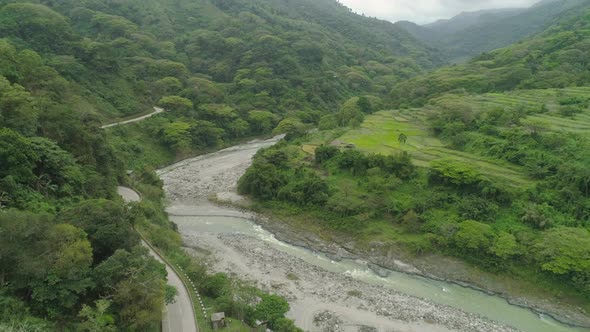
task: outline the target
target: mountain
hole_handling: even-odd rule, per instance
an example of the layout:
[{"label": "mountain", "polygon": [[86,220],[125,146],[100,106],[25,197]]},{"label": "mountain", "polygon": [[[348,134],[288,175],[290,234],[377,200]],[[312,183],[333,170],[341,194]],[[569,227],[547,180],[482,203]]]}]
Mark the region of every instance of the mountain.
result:
[{"label": "mountain", "polygon": [[425,272],[472,284],[492,292],[520,298],[529,305],[562,321],[588,326],[590,301],[590,169],[590,3],[582,3],[557,15],[553,24],[542,32],[519,43],[483,54],[464,64],[445,67],[396,84],[386,109],[374,111],[362,98],[350,99],[338,113],[326,115],[320,120],[320,130],[257,153],[251,167],[239,182],[238,190],[255,200],[258,211],[281,216],[285,223],[318,232],[366,256],[366,243],[377,243],[370,255],[381,251],[384,258],[395,251],[396,256]]},{"label": "mountain", "polygon": [[519,14],[526,10],[522,8],[507,8],[503,9],[495,9],[483,10],[472,12],[463,12],[450,19],[442,19],[432,23],[421,26],[432,31],[438,31],[445,35],[456,33],[464,30],[476,25],[489,23]]},{"label": "mountain", "polygon": [[462,62],[473,56],[518,42],[524,38],[542,31],[557,21],[561,14],[571,9],[584,4],[585,0],[551,0],[540,2],[529,8],[523,9],[508,9],[486,10],[461,14],[449,20],[441,20],[427,25],[419,26],[409,22],[400,22],[395,24],[405,29],[421,41],[438,48],[445,53],[450,61],[455,63]]},{"label": "mountain", "polygon": [[[318,123],[321,116],[339,109],[344,101],[361,94],[370,106],[380,103],[394,84],[444,64],[438,53],[392,23],[356,15],[333,0],[111,0],[0,0],[0,244],[0,330],[30,331],[115,331],[156,331],[164,302],[174,291],[165,287],[166,270],[139,245],[138,229],[163,252],[173,256],[199,285],[213,285],[203,292],[208,305],[235,316],[234,322],[246,319],[243,312],[254,312],[249,303],[234,303],[233,284],[225,275],[209,276],[200,265],[191,260],[180,247],[180,239],[163,210],[161,184],[153,168],[240,140],[291,130],[304,132]],[[132,183],[142,194],[144,201],[129,208],[123,205],[115,189],[119,183]],[[105,129],[102,125],[149,113],[155,104],[167,110],[142,122]]]},{"label": "mountain", "polygon": [[464,64],[446,67],[406,81],[396,85],[392,91],[391,98],[396,105],[422,105],[433,97],[452,91],[461,91],[471,93],[480,93],[518,89],[555,88],[590,84],[590,68],[587,55],[590,51],[590,4],[586,3],[569,10],[556,17],[557,23],[539,34],[514,45],[483,54]]}]

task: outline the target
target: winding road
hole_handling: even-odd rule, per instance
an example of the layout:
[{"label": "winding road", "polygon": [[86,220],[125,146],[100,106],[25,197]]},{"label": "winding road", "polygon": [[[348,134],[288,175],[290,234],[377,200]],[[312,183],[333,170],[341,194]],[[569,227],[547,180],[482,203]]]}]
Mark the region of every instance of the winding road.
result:
[{"label": "winding road", "polygon": [[[142,244],[148,248],[151,255],[166,266],[166,270],[168,275],[168,284],[174,287],[179,291],[175,302],[166,306],[163,312],[162,327],[162,332],[192,332],[199,331],[188,290],[174,270],[146,243],[142,240]],[[141,201],[141,196],[135,191],[126,187],[118,187],[118,193],[126,203]]]},{"label": "winding road", "polygon": [[165,111],[164,109],[158,107],[154,107],[154,112],[148,114],[143,116],[124,121],[101,126],[101,129],[104,129],[113,127],[130,123],[137,122],[144,120]]}]

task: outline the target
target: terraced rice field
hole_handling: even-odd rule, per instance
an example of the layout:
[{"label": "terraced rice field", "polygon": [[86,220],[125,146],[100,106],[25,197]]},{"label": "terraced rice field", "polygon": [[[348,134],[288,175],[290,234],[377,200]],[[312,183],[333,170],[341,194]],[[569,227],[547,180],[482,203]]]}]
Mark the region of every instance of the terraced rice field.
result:
[{"label": "terraced rice field", "polygon": [[[430,135],[427,129],[420,125],[427,112],[423,111],[411,112],[411,110],[404,111],[384,111],[376,113],[368,117],[359,129],[351,130],[339,138],[343,142],[355,144],[360,150],[370,153],[377,153],[390,154],[405,151],[411,154],[414,162],[417,166],[428,167],[432,160],[447,158],[456,160],[476,166],[479,171],[487,176],[498,180],[510,186],[528,186],[534,183],[526,177],[521,169],[516,166],[498,161],[487,160],[480,156],[446,148],[440,140]],[[405,144],[399,142],[398,138],[401,133],[407,135],[408,139]]]},{"label": "terraced rice field", "polygon": [[[411,154],[416,165],[428,168],[430,161],[437,159],[449,158],[475,165],[483,174],[513,186],[528,186],[534,183],[520,167],[506,162],[488,159],[484,157],[447,148],[444,143],[431,135],[426,125],[427,116],[438,110],[436,103],[422,108],[378,112],[367,117],[360,129],[350,130],[339,138],[342,142],[355,144],[359,149],[369,153],[397,153],[405,151]],[[532,114],[524,118],[521,122],[542,131],[568,132],[577,134],[590,133],[590,109],[570,117],[566,117],[560,114],[560,100],[573,97],[590,98],[590,87],[574,87],[563,89],[535,90],[523,90],[506,93],[491,93],[474,96],[443,96],[440,100],[443,104],[466,106],[476,112],[486,111],[495,109],[516,110],[523,107]],[[398,136],[403,133],[409,137],[405,144],[398,141]]]}]

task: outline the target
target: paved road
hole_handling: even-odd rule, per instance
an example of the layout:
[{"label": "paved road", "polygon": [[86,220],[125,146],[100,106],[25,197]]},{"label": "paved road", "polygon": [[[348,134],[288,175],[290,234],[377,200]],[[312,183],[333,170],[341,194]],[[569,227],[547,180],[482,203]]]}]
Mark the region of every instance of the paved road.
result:
[{"label": "paved road", "polygon": [[151,113],[143,116],[120,122],[110,124],[102,126],[101,128],[103,129],[117,126],[130,123],[141,121],[145,119],[149,118],[157,114],[161,113],[165,111],[164,109],[158,107],[154,107],[154,112]]},{"label": "paved road", "polygon": [[[159,257],[148,245],[142,241],[142,244],[148,248],[152,256],[162,263],[166,265],[166,269],[168,276],[168,284],[174,287],[179,291],[175,302],[166,306],[163,313],[162,327],[164,332],[198,332],[198,328],[188,290],[186,288],[179,277],[174,270]],[[140,195],[132,189],[125,187],[118,187],[117,190],[120,196],[127,202],[137,202],[141,200]]]}]

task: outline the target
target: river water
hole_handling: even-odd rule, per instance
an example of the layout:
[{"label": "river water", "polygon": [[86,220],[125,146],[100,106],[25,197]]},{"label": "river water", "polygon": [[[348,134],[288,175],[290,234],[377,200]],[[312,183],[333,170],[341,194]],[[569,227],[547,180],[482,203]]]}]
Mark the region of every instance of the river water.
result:
[{"label": "river water", "polygon": [[[258,226],[246,215],[231,208],[215,206],[207,202],[207,198],[213,194],[222,192],[226,193],[235,190],[235,182],[248,166],[253,155],[259,149],[274,144],[277,140],[270,140],[241,145],[222,151],[188,160],[166,168],[158,172],[164,181],[169,203],[168,210],[171,214],[171,220],[177,224],[186,241],[190,241],[192,235],[198,245],[205,235],[210,236],[243,235],[261,242],[254,246],[262,248],[262,244],[281,252],[286,255],[298,258],[308,264],[329,272],[345,276],[366,284],[392,290],[483,317],[527,332],[561,332],[590,331],[590,329],[576,328],[564,325],[548,317],[508,303],[505,299],[458,285],[393,271],[386,277],[381,277],[372,271],[363,260],[345,260],[336,262],[321,254],[277,240],[274,235]],[[223,241],[209,241],[209,246],[224,246]],[[298,322],[310,322],[308,318],[294,317]],[[251,271],[240,272],[252,272],[255,278],[264,278]],[[414,327],[413,331],[422,331],[422,329]],[[250,265],[246,264],[242,269],[248,269]]]}]

